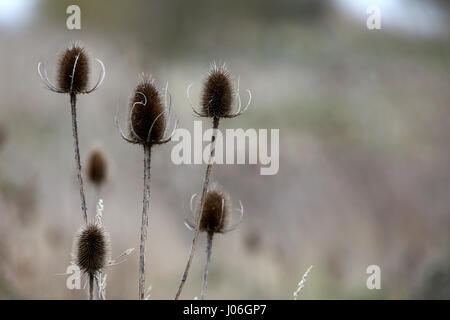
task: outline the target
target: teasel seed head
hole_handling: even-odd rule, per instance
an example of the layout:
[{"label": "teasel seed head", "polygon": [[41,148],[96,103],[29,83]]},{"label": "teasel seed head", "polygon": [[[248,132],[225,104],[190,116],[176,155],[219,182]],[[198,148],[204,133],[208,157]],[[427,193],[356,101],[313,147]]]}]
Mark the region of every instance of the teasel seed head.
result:
[{"label": "teasel seed head", "polygon": [[231,203],[230,196],[224,191],[216,185],[213,185],[207,192],[204,204],[202,218],[201,216],[200,224],[199,228],[201,232],[214,233],[222,233],[226,232],[227,227],[229,220],[231,212]]},{"label": "teasel seed head", "polygon": [[81,93],[86,94],[93,92],[101,86],[105,77],[105,67],[103,63],[100,59],[95,59],[99,64],[101,68],[97,82],[91,89],[87,88],[90,69],[88,58],[85,48],[75,42],[71,47],[67,48],[60,56],[58,65],[57,80],[56,84],[52,83],[48,76],[45,64],[41,62],[38,63],[38,73],[43,83],[47,89],[53,92],[74,95]]},{"label": "teasel seed head", "polygon": [[80,229],[74,240],[72,258],[75,264],[79,267],[82,272],[89,274],[94,274],[98,271],[100,271],[106,267],[106,265],[110,259],[110,243],[109,234],[104,229],[104,228],[96,224],[88,224]]},{"label": "teasel seed head", "polygon": [[211,69],[204,83],[201,100],[201,112],[203,116],[216,118],[229,117],[232,111],[233,95],[233,90],[229,73],[225,66],[226,65],[218,66],[213,63]]},{"label": "teasel seed head", "polygon": [[136,88],[130,104],[130,121],[129,126],[132,139],[141,144],[150,144],[154,141],[162,139],[165,131],[167,114],[166,113],[165,107],[162,102],[160,93],[156,87],[153,80],[148,77],[142,77]]},{"label": "teasel seed head", "polygon": [[98,187],[105,183],[108,175],[108,166],[107,157],[105,153],[99,148],[95,148],[89,153],[86,165],[86,171],[88,179],[91,183]]},{"label": "teasel seed head", "polygon": [[77,94],[86,92],[88,84],[89,66],[86,50],[78,44],[73,44],[72,46],[64,51],[60,57],[59,61],[57,82],[58,84],[58,88],[61,92],[68,93],[73,93]]}]

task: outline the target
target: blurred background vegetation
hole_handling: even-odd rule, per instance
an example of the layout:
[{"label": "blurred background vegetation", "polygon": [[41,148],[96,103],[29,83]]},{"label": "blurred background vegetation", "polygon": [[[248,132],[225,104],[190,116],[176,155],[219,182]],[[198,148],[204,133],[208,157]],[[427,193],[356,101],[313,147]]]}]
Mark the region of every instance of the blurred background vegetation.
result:
[{"label": "blurred background vegetation", "polygon": [[[37,62],[47,61],[50,76],[54,77],[57,54],[73,41],[80,41],[88,48],[91,58],[98,57],[106,64],[106,81],[96,93],[80,97],[78,106],[81,153],[84,159],[92,148],[99,146],[107,151],[111,174],[100,195],[105,203],[104,223],[111,234],[114,255],[130,247],[138,247],[142,189],[142,151],[123,142],[114,128],[114,115],[120,105],[122,121],[128,101],[140,73],[151,73],[162,88],[167,80],[181,125],[191,131],[194,119],[185,95],[187,85],[194,83],[192,94],[197,100],[201,84],[212,61],[225,62],[243,89],[251,88],[254,99],[249,111],[237,119],[223,122],[223,128],[280,128],[280,172],[274,176],[259,176],[259,165],[215,166],[213,178],[229,191],[235,205],[243,201],[246,215],[240,230],[217,238],[210,268],[209,299],[290,299],[298,281],[309,266],[314,265],[300,299],[383,298],[450,298],[450,109],[450,71],[449,2],[409,0],[257,1],[62,1],[0,0],[0,298],[84,299],[84,291],[66,289],[63,273],[70,262],[71,241],[81,222],[73,154],[68,97],[45,90],[37,74]],[[175,166],[170,160],[171,145],[164,145],[153,152],[152,192],[147,283],[152,285],[152,299],[172,299],[188,255],[191,233],[183,226],[191,194],[200,192],[204,166],[192,165]],[[108,271],[107,298],[137,299],[137,253],[127,262]],[[200,294],[204,245],[202,241],[182,298],[191,299]],[[66,30],[66,7],[74,3],[81,7],[82,30]],[[366,267],[373,264],[382,267],[381,291],[366,289]],[[366,29],[367,7],[374,4],[380,6],[382,30]],[[98,194],[91,185],[87,187],[89,213],[93,214]],[[98,72],[93,62],[92,82]]]}]

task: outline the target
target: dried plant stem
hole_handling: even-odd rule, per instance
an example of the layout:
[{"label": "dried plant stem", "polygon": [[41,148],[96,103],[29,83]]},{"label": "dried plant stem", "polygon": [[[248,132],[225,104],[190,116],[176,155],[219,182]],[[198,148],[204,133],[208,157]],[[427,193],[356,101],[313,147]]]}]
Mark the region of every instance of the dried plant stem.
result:
[{"label": "dried plant stem", "polygon": [[93,300],[94,298],[94,276],[91,272],[89,275],[89,289],[88,287],[89,293],[89,300]]},{"label": "dried plant stem", "polygon": [[218,128],[219,124],[219,118],[215,117],[213,119],[213,131],[211,143],[211,149],[210,158],[207,167],[203,183],[203,189],[199,209],[200,210],[197,216],[195,227],[195,230],[191,246],[190,254],[182,277],[180,284],[175,297],[175,300],[178,300],[180,296],[189,272],[192,261],[195,254],[195,247],[198,239],[199,233],[199,228],[201,217],[203,213],[203,208],[206,196],[210,178],[212,167],[212,160],[215,155],[215,148],[216,132]]},{"label": "dried plant stem", "polygon": [[99,271],[98,276],[95,278],[97,286],[98,295],[98,299],[101,300],[106,300],[105,293],[106,279],[106,275],[105,274],[105,278],[103,278],[103,275],[101,271]]},{"label": "dried plant stem", "polygon": [[205,265],[204,270],[203,285],[201,295],[201,300],[204,300],[206,296],[207,286],[208,268],[211,255],[212,247],[213,235],[215,235],[211,232],[208,232],[207,237],[206,257]]},{"label": "dried plant stem", "polygon": [[72,125],[74,144],[74,148],[75,158],[77,169],[77,177],[78,181],[81,200],[81,206],[83,213],[84,222],[87,224],[88,220],[87,214],[87,210],[83,185],[83,181],[81,171],[81,167],[78,137],[77,121],[76,114],[76,94],[71,92],[70,97],[71,107],[72,121]]},{"label": "dried plant stem", "polygon": [[139,271],[139,299],[143,300],[145,297],[145,262],[146,246],[148,223],[148,213],[150,194],[150,167],[151,149],[151,145],[144,144],[144,185],[143,202],[143,206],[141,228],[140,250]]}]

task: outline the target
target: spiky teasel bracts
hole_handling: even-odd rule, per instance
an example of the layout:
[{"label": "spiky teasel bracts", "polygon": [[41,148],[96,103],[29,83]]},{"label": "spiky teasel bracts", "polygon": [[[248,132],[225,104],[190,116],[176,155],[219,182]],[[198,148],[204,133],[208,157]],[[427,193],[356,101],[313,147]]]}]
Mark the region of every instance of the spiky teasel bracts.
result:
[{"label": "spiky teasel bracts", "polygon": [[[75,236],[73,244],[72,257],[73,263],[79,267],[82,272],[88,276],[89,282],[89,300],[93,300],[94,296],[94,279],[101,277],[102,272],[111,260],[110,255],[111,250],[109,234],[105,230],[99,222],[87,224],[80,229]],[[99,296],[101,290],[99,285]]]},{"label": "spiky teasel bracts", "polygon": [[224,67],[219,67],[213,66],[204,84],[201,100],[201,112],[204,117],[225,117],[229,116],[232,110],[233,94],[233,90],[228,70]]},{"label": "spiky teasel bracts", "polygon": [[[144,179],[143,206],[141,226],[140,251],[139,268],[139,299],[145,299],[145,265],[146,245],[148,225],[148,214],[150,198],[150,186],[151,150],[153,145],[158,144],[164,144],[170,141],[178,125],[178,121],[175,121],[174,127],[172,133],[166,137],[165,136],[170,119],[171,102],[168,93],[168,86],[166,85],[163,95],[159,92],[151,78],[143,75],[133,93],[128,114],[129,136],[126,136],[120,126],[116,116],[116,124],[122,138],[129,143],[142,145],[144,150]],[[162,103],[162,95],[164,98]]]},{"label": "spiky teasel bracts", "polygon": [[[219,233],[223,234],[231,231],[237,228],[241,224],[243,215],[243,207],[241,202],[239,200],[240,206],[240,217],[237,223],[230,226],[230,222],[232,213],[232,206],[230,196],[225,191],[215,184],[208,191],[206,195],[199,225],[199,231],[207,233],[206,261],[205,263],[201,299],[204,300],[206,296],[207,286],[208,268],[212,250],[212,243],[214,234]],[[189,219],[185,219],[185,224],[190,230],[195,231],[195,227]],[[196,195],[194,194],[191,199],[191,212],[194,216],[194,206],[193,204],[196,199]],[[199,209],[201,203],[198,201],[195,209]]]},{"label": "spiky teasel bracts", "polygon": [[142,74],[132,96],[128,112],[128,126],[129,132],[128,136],[124,133],[119,124],[117,114],[115,120],[117,128],[123,140],[133,144],[139,144],[146,148],[150,148],[154,145],[159,144],[164,144],[170,141],[178,125],[178,120],[175,121],[173,129],[170,135],[165,136],[171,119],[171,100],[168,91],[168,85],[164,88],[164,92],[162,95],[155,85],[155,81],[149,76]]},{"label": "spiky teasel bracts", "polygon": [[61,92],[78,94],[86,92],[88,84],[89,72],[89,66],[87,54],[85,48],[84,48],[76,44],[64,51],[59,60],[58,77],[58,87]]},{"label": "spiky teasel bracts", "polygon": [[99,63],[101,70],[96,84],[90,90],[88,86],[90,69],[89,64],[89,60],[86,49],[79,43],[75,42],[68,48],[63,51],[59,56],[57,76],[57,85],[54,85],[50,80],[48,76],[47,71],[43,63],[39,62],[38,65],[38,72],[40,77],[47,89],[56,93],[75,94],[87,94],[92,92],[102,85],[105,75],[105,68],[103,62],[98,59],[94,59]]},{"label": "spiky teasel bracts", "polygon": [[[249,98],[246,106],[242,110],[242,105],[239,90],[239,79],[235,95],[232,87],[230,74],[225,65],[218,66],[213,63],[204,83],[201,97],[200,110],[199,112],[190,99],[190,89],[192,84],[187,87],[187,96],[193,111],[198,116],[212,118],[213,125],[212,126],[213,132],[211,142],[210,156],[203,181],[203,191],[200,199],[199,212],[196,219],[195,228],[189,257],[174,300],[179,299],[182,290],[186,281],[195,252],[196,244],[200,230],[199,226],[202,219],[202,215],[212,169],[212,165],[215,154],[215,141],[220,119],[223,118],[234,118],[240,115],[247,110],[251,102],[251,91],[247,90]],[[237,111],[233,112],[233,101],[236,100],[237,106]]]},{"label": "spiky teasel bracts", "polygon": [[[240,96],[239,79],[238,80],[236,92],[235,93],[231,82],[232,77],[225,64],[219,66],[215,63],[212,63],[210,69],[204,82],[201,95],[200,108],[196,108],[192,102],[190,96],[191,83],[187,89],[187,97],[195,114],[200,117],[207,117],[215,119],[226,118],[234,118],[245,112],[250,105],[252,96],[250,90],[247,90],[249,97],[248,101],[243,110]],[[233,104],[236,102],[237,111],[233,111]]]},{"label": "spiky teasel bracts", "polygon": [[216,186],[213,186],[207,193],[203,207],[203,213],[200,222],[200,227],[199,225],[200,232],[215,233],[224,233],[226,229],[230,215],[231,209],[231,201],[229,195],[225,192]]},{"label": "spiky teasel bracts", "polygon": [[110,258],[110,241],[109,234],[101,227],[94,223],[83,226],[78,232],[74,241],[72,258],[75,264],[79,267],[82,272],[89,274],[94,274],[104,269]]},{"label": "spiky teasel bracts", "polygon": [[134,95],[131,101],[130,111],[130,121],[129,126],[130,134],[137,142],[142,144],[147,143],[152,144],[153,141],[157,141],[163,137],[167,118],[167,112],[162,102],[161,96],[154,84],[154,81],[144,80],[137,85]]},{"label": "spiky teasel bracts", "polygon": [[116,258],[111,259],[111,243],[109,234],[102,225],[103,213],[103,201],[100,199],[97,206],[95,221],[82,226],[75,235],[72,248],[72,263],[78,266],[83,275],[87,275],[89,282],[89,300],[94,300],[94,280],[96,280],[98,289],[98,298],[104,300],[105,298],[106,276],[105,272],[106,268],[112,266],[120,264],[126,261],[128,256],[134,251],[134,248],[127,249]]},{"label": "spiky teasel bracts", "polygon": [[88,90],[89,72],[89,64],[86,49],[76,42],[71,47],[67,48],[60,56],[58,66],[57,81],[57,85],[52,84],[48,77],[47,71],[41,62],[38,63],[38,72],[46,88],[54,92],[59,93],[69,94],[70,98],[72,121],[72,130],[74,142],[74,149],[77,172],[77,177],[79,185],[81,202],[81,206],[85,223],[88,221],[87,211],[81,169],[76,112],[76,98],[77,94],[87,94],[97,89],[103,82],[105,74],[104,64],[101,60],[96,59],[101,66],[101,70],[97,84]]}]

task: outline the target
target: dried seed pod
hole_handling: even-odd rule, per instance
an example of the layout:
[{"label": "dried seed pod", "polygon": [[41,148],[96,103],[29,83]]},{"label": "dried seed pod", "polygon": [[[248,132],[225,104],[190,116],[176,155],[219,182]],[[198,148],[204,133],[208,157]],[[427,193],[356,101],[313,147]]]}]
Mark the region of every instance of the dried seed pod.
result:
[{"label": "dried seed pod", "polygon": [[108,173],[108,167],[107,158],[104,152],[100,149],[94,149],[89,153],[86,165],[86,171],[89,181],[98,187],[102,185],[106,181]]},{"label": "dried seed pod", "polygon": [[203,232],[204,231],[210,233],[224,233],[226,229],[231,212],[231,201],[229,195],[217,186],[214,186],[207,192],[203,208],[203,213],[200,222],[199,230]]},{"label": "dried seed pod", "polygon": [[218,67],[214,63],[211,69],[204,84],[201,101],[201,111],[204,116],[218,118],[230,116],[232,111],[233,95],[233,90],[228,70],[223,66]]},{"label": "dried seed pod", "polygon": [[72,46],[64,51],[59,60],[58,77],[58,88],[61,92],[78,94],[79,93],[83,93],[87,91],[89,68],[88,58],[85,49],[77,44],[73,44]]},{"label": "dried seed pod", "polygon": [[151,144],[152,140],[158,140],[163,137],[165,129],[167,116],[165,112],[166,111],[161,100],[160,94],[154,84],[154,82],[147,78],[140,81],[135,90],[135,92],[130,105],[130,136],[136,140],[136,143],[145,144]]},{"label": "dried seed pod", "polygon": [[90,274],[94,274],[106,267],[106,265],[110,258],[110,243],[109,234],[101,227],[96,224],[88,224],[79,231],[74,240],[72,257],[75,263],[80,269],[83,272]]}]

